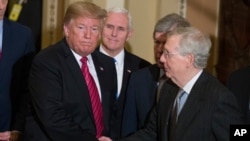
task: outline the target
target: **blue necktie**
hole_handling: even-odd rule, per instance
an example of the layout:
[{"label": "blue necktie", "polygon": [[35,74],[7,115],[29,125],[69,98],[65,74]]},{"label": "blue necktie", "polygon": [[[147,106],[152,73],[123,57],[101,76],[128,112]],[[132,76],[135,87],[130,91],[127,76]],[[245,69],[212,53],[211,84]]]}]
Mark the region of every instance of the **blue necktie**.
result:
[{"label": "blue necktie", "polygon": [[179,90],[179,92],[177,94],[173,107],[170,117],[168,129],[168,133],[169,133],[168,137],[170,141],[173,140],[174,133],[176,124],[178,119],[178,116],[182,109],[184,105],[188,95],[187,94],[185,91],[181,90]]},{"label": "blue necktie", "polygon": [[118,79],[118,72],[117,65],[117,61],[114,57],[113,60],[115,64],[117,76],[117,89],[116,94],[116,98],[117,100],[119,96],[118,91],[118,84],[119,86]]},{"label": "blue necktie", "polygon": [[186,101],[187,97],[187,93],[185,91],[181,90],[178,95],[176,100],[177,104],[177,120],[178,118],[178,117]]}]

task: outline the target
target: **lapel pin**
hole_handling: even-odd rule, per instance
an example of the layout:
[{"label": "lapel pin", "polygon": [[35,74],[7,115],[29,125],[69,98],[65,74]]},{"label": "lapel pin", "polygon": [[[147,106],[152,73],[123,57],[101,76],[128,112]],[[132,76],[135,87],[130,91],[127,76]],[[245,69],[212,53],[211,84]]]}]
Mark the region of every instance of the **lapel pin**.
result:
[{"label": "lapel pin", "polygon": [[128,69],[127,72],[130,73],[131,73],[131,70]]},{"label": "lapel pin", "polygon": [[100,70],[103,71],[104,70],[103,67],[100,67]]}]

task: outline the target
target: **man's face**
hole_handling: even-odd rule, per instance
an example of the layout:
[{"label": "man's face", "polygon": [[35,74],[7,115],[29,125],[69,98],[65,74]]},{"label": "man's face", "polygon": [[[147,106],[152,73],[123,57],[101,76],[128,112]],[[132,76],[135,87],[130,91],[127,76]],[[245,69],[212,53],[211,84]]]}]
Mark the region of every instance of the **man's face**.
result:
[{"label": "man's face", "polygon": [[5,13],[8,2],[8,0],[0,0],[0,20],[3,20]]},{"label": "man's face", "polygon": [[109,14],[108,12],[107,18],[106,18],[102,34],[102,39],[104,47],[108,50],[113,51],[119,51],[123,49],[126,42],[129,38],[131,36],[132,32],[129,28],[129,20],[127,14],[119,13],[114,13],[110,12]]},{"label": "man's face", "polygon": [[98,41],[100,36],[101,24],[100,20],[98,19],[91,18],[87,17],[77,17],[79,18],[71,19],[71,21],[69,23],[64,25],[64,33],[68,43],[71,49],[75,51],[77,53],[82,56],[85,56],[93,52],[97,46]]},{"label": "man's face", "polygon": [[187,70],[188,60],[187,56],[184,56],[180,55],[178,51],[180,40],[181,37],[177,35],[170,36],[172,37],[167,38],[167,41],[164,46],[163,53],[160,59],[161,61],[164,65],[164,69],[166,73],[167,77],[171,78],[173,82],[177,83],[177,84],[183,80],[180,79],[185,78],[182,76],[185,76],[188,72]]},{"label": "man's face", "polygon": [[166,35],[167,37],[166,33],[160,32],[155,32],[154,37],[154,54],[155,60],[158,66],[158,67],[163,68],[163,64],[164,63],[160,62],[160,58],[163,52],[164,45],[166,41]]}]

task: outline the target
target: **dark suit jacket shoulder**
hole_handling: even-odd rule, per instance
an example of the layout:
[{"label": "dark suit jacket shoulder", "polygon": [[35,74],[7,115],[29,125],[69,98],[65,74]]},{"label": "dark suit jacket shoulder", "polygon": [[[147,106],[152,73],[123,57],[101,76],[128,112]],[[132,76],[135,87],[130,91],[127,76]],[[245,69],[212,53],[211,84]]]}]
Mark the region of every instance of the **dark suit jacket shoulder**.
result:
[{"label": "dark suit jacket shoulder", "polygon": [[131,77],[129,81],[128,88],[126,93],[126,97],[124,106],[124,110],[122,124],[122,136],[126,136],[144,127],[145,123],[152,108],[155,104],[156,99],[155,94],[156,94],[157,86],[159,75],[159,70],[160,70],[156,63],[153,65],[149,66],[141,69],[132,73]]},{"label": "dark suit jacket shoulder", "polygon": [[152,64],[146,60],[142,58],[137,56],[137,55],[131,53],[125,50],[125,61],[129,62],[133,62],[131,65],[132,69],[134,67],[136,71],[137,69],[138,68],[143,68],[148,66]]},{"label": "dark suit jacket shoulder", "polygon": [[246,66],[248,67],[242,68],[233,72],[230,76],[228,80],[228,81],[227,85],[230,90],[234,93],[237,99],[241,109],[244,115],[244,117],[247,123],[250,123],[250,111],[249,107],[250,101],[250,66]]}]

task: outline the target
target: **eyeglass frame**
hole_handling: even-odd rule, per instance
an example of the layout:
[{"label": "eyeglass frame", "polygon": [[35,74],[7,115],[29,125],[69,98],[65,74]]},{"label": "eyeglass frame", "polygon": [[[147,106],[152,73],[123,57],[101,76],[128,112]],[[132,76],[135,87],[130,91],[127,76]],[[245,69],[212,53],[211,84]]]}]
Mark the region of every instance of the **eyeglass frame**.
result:
[{"label": "eyeglass frame", "polygon": [[162,55],[166,58],[170,58],[170,55],[176,55],[180,53],[176,52],[175,53],[173,52],[174,53],[169,52],[165,49],[164,48]]}]

